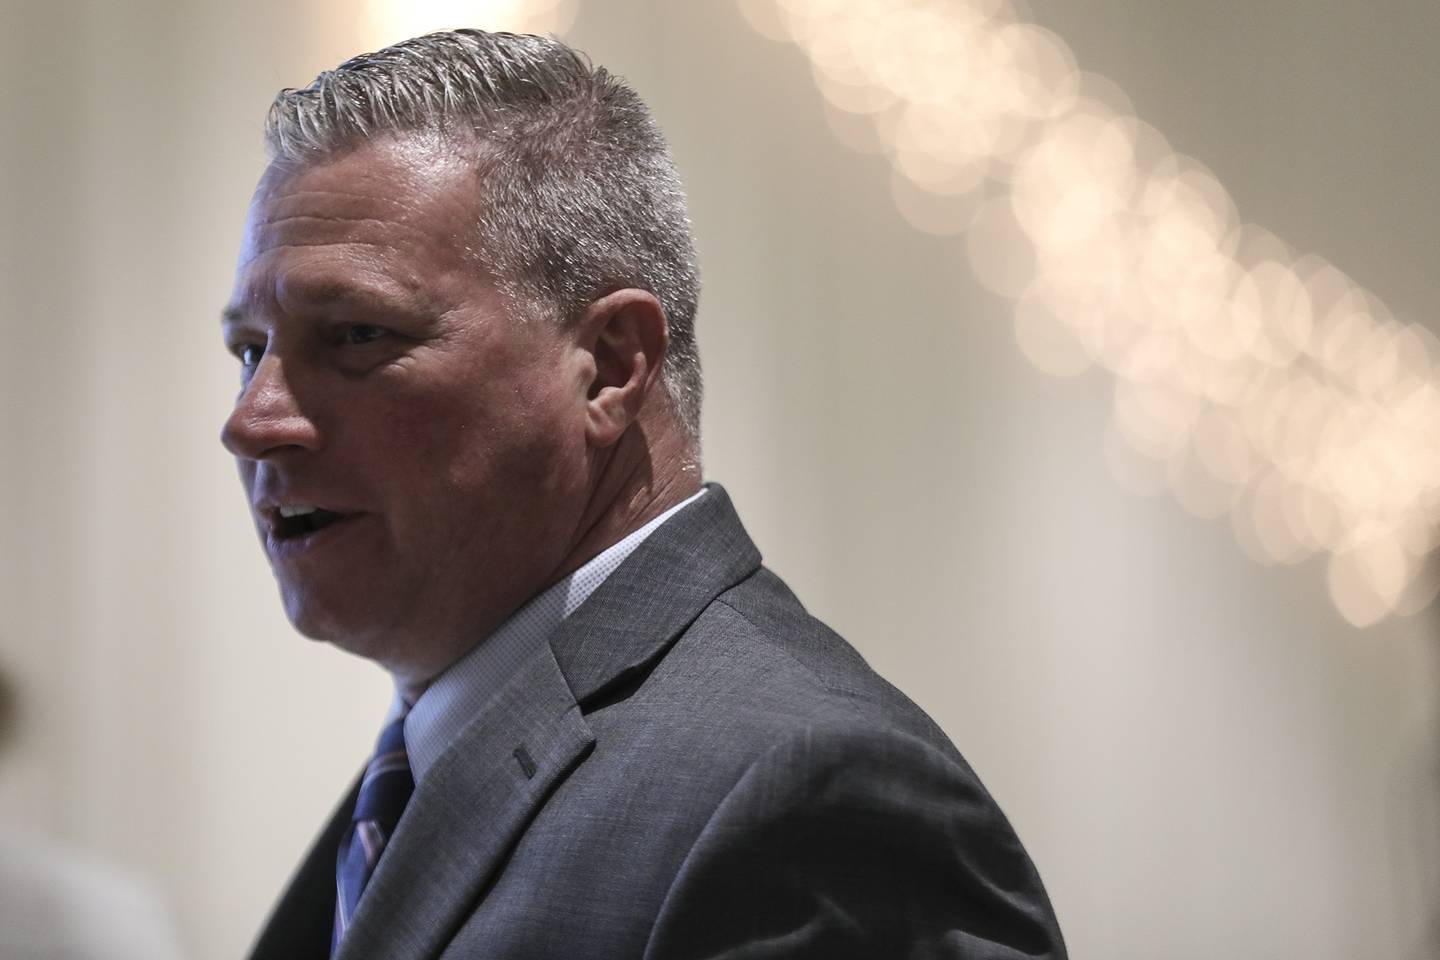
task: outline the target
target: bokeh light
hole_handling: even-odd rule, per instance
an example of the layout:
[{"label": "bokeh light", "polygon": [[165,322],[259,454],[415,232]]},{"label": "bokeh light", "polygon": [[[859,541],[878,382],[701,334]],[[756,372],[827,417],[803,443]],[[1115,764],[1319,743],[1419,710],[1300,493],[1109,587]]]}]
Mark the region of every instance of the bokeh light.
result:
[{"label": "bokeh light", "polygon": [[1199,161],[1175,152],[1160,132],[1136,117],[1126,93],[1104,77],[1081,70],[1063,39],[1018,17],[1005,0],[738,0],[745,17],[762,36],[797,45],[808,57],[832,130],[851,149],[885,155],[892,167],[891,193],[902,216],[922,232],[964,235],[967,260],[984,287],[1015,302],[1015,340],[1036,368],[1061,378],[1100,368],[1114,378],[1113,418],[1104,438],[1105,459],[1119,483],[1140,494],[1167,489],[1188,512],[1210,519],[1228,514],[1239,545],[1256,562],[1282,565],[1325,554],[1327,587],[1338,612],[1358,627],[1423,609],[1440,591],[1435,551],[1440,505],[1440,343],[1426,328],[1394,319],[1381,301],[1322,258],[1299,252],[1263,228],[1243,222],[1227,189]]},{"label": "bokeh light", "polygon": [[384,45],[431,32],[462,27],[476,27],[489,30],[546,34],[562,34],[573,25],[578,9],[578,0],[363,0],[359,9],[375,45]]}]

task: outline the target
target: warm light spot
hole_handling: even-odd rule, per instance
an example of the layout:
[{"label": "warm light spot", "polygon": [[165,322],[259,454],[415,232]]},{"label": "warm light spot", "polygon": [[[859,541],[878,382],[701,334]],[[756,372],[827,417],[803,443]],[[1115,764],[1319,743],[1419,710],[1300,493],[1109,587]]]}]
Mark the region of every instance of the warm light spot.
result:
[{"label": "warm light spot", "polygon": [[1138,383],[1119,381],[1116,386],[1112,411],[1117,428],[1140,452],[1158,459],[1171,457],[1184,448],[1189,439],[1190,433],[1203,411],[1201,398],[1167,383]]},{"label": "warm light spot", "polygon": [[1012,81],[1006,88],[1008,109],[1031,118],[1041,119],[1061,116],[1072,109],[1079,95],[1079,77],[1073,54],[1063,40],[1053,33],[1035,25],[1016,23],[1004,27],[993,34],[992,55],[998,68],[1008,74]]},{"label": "warm light spot", "polygon": [[1196,426],[1192,441],[1194,453],[1208,472],[1217,478],[1233,484],[1242,484],[1248,481],[1258,467],[1254,453],[1240,423],[1233,413],[1217,409],[1211,409],[1202,415]]},{"label": "warm light spot", "polygon": [[1310,298],[1303,283],[1293,270],[1274,260],[1267,259],[1260,262],[1245,278],[1246,289],[1253,289],[1258,318],[1252,350],[1258,358],[1274,366],[1281,367],[1291,364],[1308,346],[1314,324]]},{"label": "warm light spot", "polygon": [[1277,472],[1270,472],[1254,487],[1248,506],[1248,519],[1261,549],[1270,562],[1284,564],[1296,563],[1310,554],[1302,538],[1297,537],[1287,518],[1284,505],[1287,488],[1285,477]]},{"label": "warm light spot", "polygon": [[1033,247],[1016,220],[1010,204],[1005,199],[990,199],[982,205],[966,235],[967,251],[971,265],[980,281],[995,293],[1009,297],[1019,297],[1030,284],[1034,274],[1035,258]]},{"label": "warm light spot", "polygon": [[1362,394],[1373,396],[1395,382],[1400,373],[1400,356],[1398,346],[1399,327],[1392,322],[1375,325],[1365,340],[1360,344],[1355,360],[1351,381]]},{"label": "warm light spot", "polygon": [[781,9],[774,0],[737,0],[741,13],[752,28],[762,36],[777,42],[788,42],[792,40],[786,21]]},{"label": "warm light spot", "polygon": [[1395,613],[1404,616],[1413,616],[1430,608],[1440,594],[1440,563],[1432,552],[1423,562],[1416,565],[1415,571],[1395,606]]},{"label": "warm light spot", "polygon": [[1298,540],[1312,551],[1333,550],[1339,546],[1341,531],[1337,522],[1337,513],[1333,502],[1326,493],[1306,483],[1302,482],[1293,486],[1291,497],[1284,502],[1284,510],[1289,528]]},{"label": "warm light spot", "polygon": [[1271,458],[1282,465],[1288,462],[1303,464],[1313,458],[1318,438],[1333,415],[1333,395],[1310,377],[1302,376],[1291,380],[1279,396],[1272,412],[1272,432],[1267,435]]},{"label": "warm light spot", "polygon": [[1072,377],[1081,374],[1091,366],[1091,358],[1075,329],[1061,321],[1037,298],[1025,298],[1017,305],[1015,332],[1017,342],[1023,354],[1041,371],[1057,377]]},{"label": "warm light spot", "polygon": [[958,235],[966,232],[975,221],[984,199],[983,193],[979,191],[943,196],[924,190],[905,177],[897,173],[891,177],[891,195],[901,216],[914,227],[926,233],[938,235]]},{"label": "warm light spot", "polygon": [[1328,583],[1332,598],[1345,618],[1357,626],[1369,626],[1395,610],[1408,578],[1408,560],[1396,544],[1384,539],[1377,539],[1332,555],[1328,568]]},{"label": "warm light spot", "polygon": [[1416,324],[1408,324],[1396,337],[1395,346],[1399,368],[1393,385],[1398,393],[1405,394],[1429,386],[1435,373],[1434,365],[1440,354],[1440,341],[1430,330]]},{"label": "warm light spot", "polygon": [[[1105,340],[1112,335],[1110,328],[1116,307],[1103,298],[1091,295],[1084,286],[1068,283],[1073,278],[1051,271],[1042,281],[1030,287],[1016,308],[1017,321],[1023,309],[1042,309],[1066,326],[1092,362],[1099,360],[1105,355]],[[1097,261],[1096,270],[1104,270]]]},{"label": "warm light spot", "polygon": [[533,33],[562,33],[572,27],[577,11],[576,0],[403,0],[363,0],[362,12],[377,45],[383,45],[435,31],[465,27]]},{"label": "warm light spot", "polygon": [[1422,441],[1415,446],[1415,455],[1424,457],[1432,484],[1440,484],[1440,471],[1430,471],[1427,465],[1437,465],[1434,460],[1440,453],[1440,438],[1428,433],[1440,419],[1440,388],[1434,381],[1427,378],[1424,382],[1411,381],[1396,391],[1391,408],[1398,428],[1419,434]]},{"label": "warm light spot", "polygon": [[1440,529],[1431,518],[1434,514],[1428,511],[1424,513],[1417,513],[1405,518],[1399,523],[1395,532],[1395,539],[1411,558],[1419,558],[1428,555],[1440,545]]},{"label": "warm light spot", "polygon": [[1356,291],[1343,297],[1328,312],[1316,333],[1316,355],[1331,375],[1353,378],[1352,372],[1363,348],[1373,331],[1375,324],[1368,312],[1364,297]]},{"label": "warm light spot", "polygon": [[1167,476],[1172,493],[1184,509],[1201,519],[1215,519],[1227,513],[1236,502],[1242,491],[1241,487],[1216,476],[1189,450],[1183,448],[1167,461]]},{"label": "warm light spot", "polygon": [[838,108],[827,99],[823,108],[824,117],[832,132],[845,147],[858,153],[877,155],[885,153],[888,148],[882,139],[877,125],[872,117]]},{"label": "warm light spot", "polygon": [[1177,250],[1217,250],[1234,228],[1235,219],[1233,202],[1215,178],[1195,160],[1174,154],[1162,159],[1143,186],[1139,201],[1139,213],[1166,226],[1157,236]]},{"label": "warm light spot", "polygon": [[1327,309],[1349,294],[1356,285],[1353,280],[1332,264],[1315,254],[1304,254],[1293,263],[1297,273],[1305,282],[1312,301],[1319,311]]},{"label": "warm light spot", "polygon": [[1198,350],[1190,350],[1185,357],[1188,365],[1182,372],[1187,381],[1196,381],[1198,390],[1208,402],[1226,408],[1242,408],[1265,382],[1266,373],[1262,365],[1245,355],[1222,360]]},{"label": "warm light spot", "polygon": [[1294,263],[1297,255],[1285,241],[1259,225],[1251,223],[1241,223],[1224,239],[1222,246],[1235,261],[1247,270],[1268,262],[1284,265]]},{"label": "warm light spot", "polygon": [[1013,176],[1015,212],[1024,226],[1046,247],[1068,247],[1102,228],[1102,220],[1116,215],[1128,207],[1135,183],[1133,144],[1124,125],[1092,104],[1093,112],[1075,113],[1047,128],[1042,139],[1020,158]]},{"label": "warm light spot", "polygon": [[[847,113],[859,114],[867,117],[895,105],[896,99],[893,94],[882,88],[866,84],[855,84],[817,73],[815,80],[817,87],[830,105]],[[873,121],[869,121],[873,136]]]},{"label": "warm light spot", "polygon": [[967,193],[985,182],[993,144],[988,140],[992,129],[969,118],[958,117],[951,111],[920,106],[902,110],[895,125],[886,130],[896,168],[915,183],[939,193]]},{"label": "warm light spot", "polygon": [[1186,269],[1184,256],[1176,258],[1177,273],[1181,276],[1178,307],[1189,342],[1207,357],[1223,364],[1242,363],[1246,355],[1253,354],[1254,343],[1259,339],[1263,316],[1258,289],[1241,274],[1235,264],[1212,249],[1205,249]]}]

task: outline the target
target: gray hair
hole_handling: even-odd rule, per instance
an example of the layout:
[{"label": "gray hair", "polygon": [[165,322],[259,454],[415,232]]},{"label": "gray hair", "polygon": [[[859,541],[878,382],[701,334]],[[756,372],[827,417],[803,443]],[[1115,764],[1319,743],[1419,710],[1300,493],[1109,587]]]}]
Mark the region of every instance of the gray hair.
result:
[{"label": "gray hair", "polygon": [[274,161],[304,163],[381,133],[427,132],[475,142],[484,190],[477,257],[513,303],[560,323],[573,322],[594,299],[621,288],[642,288],[656,295],[668,318],[671,345],[661,375],[678,420],[693,438],[698,438],[702,383],[694,326],[700,281],[685,198],[666,142],[642,100],[629,86],[557,39],[459,29],[420,37],[352,58],[303,89],[284,89],[273,101],[266,124],[266,140]]}]

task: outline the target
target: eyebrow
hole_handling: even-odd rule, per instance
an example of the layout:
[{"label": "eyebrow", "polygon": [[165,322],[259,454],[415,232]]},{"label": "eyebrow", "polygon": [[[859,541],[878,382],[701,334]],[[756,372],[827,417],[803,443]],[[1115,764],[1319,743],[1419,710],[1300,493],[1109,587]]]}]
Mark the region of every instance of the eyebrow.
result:
[{"label": "eyebrow", "polygon": [[[349,304],[357,308],[394,310],[410,313],[424,312],[423,301],[412,294],[375,285],[336,281],[301,285],[292,297],[296,302],[313,307]],[[249,312],[243,305],[230,304],[221,310],[221,325],[240,323],[247,319]]]}]

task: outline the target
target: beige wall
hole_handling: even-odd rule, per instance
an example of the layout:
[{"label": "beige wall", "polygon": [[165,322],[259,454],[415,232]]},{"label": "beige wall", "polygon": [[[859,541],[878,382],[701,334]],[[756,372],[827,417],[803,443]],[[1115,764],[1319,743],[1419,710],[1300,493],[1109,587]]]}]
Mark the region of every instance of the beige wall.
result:
[{"label": "beige wall", "polygon": [[[1440,720],[1433,616],[1354,631],[1329,606],[1318,566],[1263,570],[1244,560],[1223,523],[1193,521],[1170,501],[1134,499],[1108,479],[1100,451],[1109,398],[1104,380],[1051,381],[1027,366],[1012,343],[1005,305],[983,294],[964,268],[963,242],[921,237],[893,212],[883,162],[838,148],[798,53],[749,34],[732,4],[583,3],[573,39],[638,84],[670,133],[692,195],[706,278],[700,331],[708,371],[707,474],[729,486],[767,557],[807,602],[943,723],[1011,815],[1047,880],[1077,958],[1422,958],[1439,952]],[[270,95],[368,43],[342,4],[260,4],[11,2],[0,38],[0,301],[5,339],[0,355],[0,656],[23,686],[27,722],[0,775],[0,813],[8,824],[86,847],[154,878],[172,899],[193,957],[235,957],[371,740],[388,688],[370,666],[296,638],[285,624],[216,433],[235,383],[217,326],[247,194],[261,164],[258,127]],[[1426,64],[1438,16],[1423,3],[1230,5],[1092,0],[1035,7],[1087,65],[1121,82],[1143,116],[1216,171],[1248,217],[1340,265],[1410,319],[1433,321],[1436,132],[1428,121],[1440,80]]]}]

